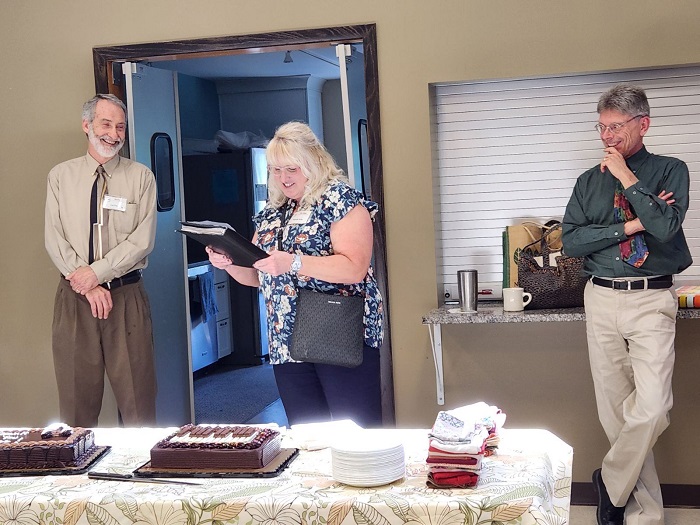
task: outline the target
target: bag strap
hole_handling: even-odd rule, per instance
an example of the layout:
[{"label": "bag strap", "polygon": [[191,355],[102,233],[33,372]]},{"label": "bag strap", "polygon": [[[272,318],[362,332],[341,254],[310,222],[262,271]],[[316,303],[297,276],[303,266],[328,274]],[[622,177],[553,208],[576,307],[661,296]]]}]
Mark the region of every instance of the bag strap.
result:
[{"label": "bag strap", "polygon": [[549,255],[550,251],[550,247],[548,243],[548,236],[556,230],[561,229],[562,225],[560,221],[550,221],[546,224],[550,226],[545,228],[541,237],[528,244],[522,248],[523,251],[530,247],[540,243],[540,247],[542,255]]},{"label": "bag strap", "polygon": [[[279,251],[285,251],[282,245],[283,241],[284,231],[290,219],[293,214],[295,206],[294,207],[293,201],[289,200],[283,205],[279,228],[277,232],[277,247]],[[299,280],[298,275],[294,275],[293,279],[295,283],[295,288],[298,290],[302,288],[299,285]]]},{"label": "bag strap", "polygon": [[288,200],[284,205],[282,211],[279,228],[277,232],[277,249],[284,252],[282,244],[283,240],[284,230],[290,218],[293,213],[294,207],[291,200]]},{"label": "bag strap", "polygon": [[[545,229],[546,225],[533,221],[524,221],[516,225],[512,226],[533,226],[537,228],[537,230],[542,231]],[[531,229],[526,227],[524,229],[529,237],[533,242],[538,240],[532,232]]]}]

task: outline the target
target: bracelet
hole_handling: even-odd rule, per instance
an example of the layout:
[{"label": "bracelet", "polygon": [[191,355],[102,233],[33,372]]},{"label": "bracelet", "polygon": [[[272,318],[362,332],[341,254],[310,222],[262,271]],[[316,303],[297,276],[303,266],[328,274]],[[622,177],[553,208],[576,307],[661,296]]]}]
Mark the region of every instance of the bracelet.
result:
[{"label": "bracelet", "polygon": [[291,274],[295,275],[298,273],[302,266],[301,256],[297,254],[293,254],[293,258],[290,266],[290,270],[289,270]]}]

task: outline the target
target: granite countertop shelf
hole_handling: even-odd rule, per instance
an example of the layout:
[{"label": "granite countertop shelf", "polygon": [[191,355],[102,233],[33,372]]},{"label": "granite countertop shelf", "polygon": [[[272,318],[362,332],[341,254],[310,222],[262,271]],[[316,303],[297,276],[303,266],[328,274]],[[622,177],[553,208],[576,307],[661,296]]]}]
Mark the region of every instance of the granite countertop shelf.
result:
[{"label": "granite countertop shelf", "polygon": [[[584,307],[560,309],[526,310],[518,312],[504,312],[502,301],[480,301],[478,305],[478,311],[473,313],[462,312],[458,305],[448,305],[432,310],[422,318],[422,324],[428,325],[436,373],[437,405],[444,405],[444,397],[441,325],[504,323],[547,322],[585,321]],[[692,309],[678,308],[677,319],[695,319],[700,318],[700,309]]]},{"label": "granite countertop shelf", "polygon": [[517,312],[505,312],[501,301],[483,301],[478,303],[478,308],[476,313],[461,312],[458,305],[448,305],[432,310],[422,318],[422,324],[466,324],[499,323],[540,322],[565,321],[581,321],[585,319],[584,307],[564,309],[528,310]]},{"label": "granite countertop shelf", "polygon": [[[478,309],[476,313],[461,312],[458,305],[448,305],[432,310],[422,318],[422,324],[474,324],[497,323],[548,322],[585,321],[584,307],[556,309],[526,310],[518,312],[505,312],[501,301],[481,301],[478,305]],[[677,319],[689,319],[700,318],[700,309],[694,309],[678,308]]]}]

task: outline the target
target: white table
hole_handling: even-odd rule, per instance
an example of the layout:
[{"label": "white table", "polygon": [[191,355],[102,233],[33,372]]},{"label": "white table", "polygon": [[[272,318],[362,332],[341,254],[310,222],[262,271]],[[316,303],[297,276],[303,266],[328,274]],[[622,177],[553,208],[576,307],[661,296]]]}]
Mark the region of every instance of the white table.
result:
[{"label": "white table", "polygon": [[[197,525],[258,523],[266,521],[287,525],[321,523],[321,518],[330,525],[368,524],[401,525],[408,523],[458,525],[496,521],[524,525],[548,524],[568,524],[573,454],[572,448],[547,430],[503,430],[498,454],[484,459],[480,480],[474,489],[433,490],[426,486],[427,430],[385,430],[404,442],[407,458],[406,478],[388,485],[371,488],[355,488],[335,482],[331,476],[330,450],[303,451],[279,477],[260,479],[215,478],[195,479],[201,486],[91,480],[86,474],[0,478],[0,523],[12,519],[16,525],[55,525],[59,523],[66,525],[183,525]],[[95,429],[98,445],[112,445],[112,450],[92,469],[100,471],[130,473],[149,459],[149,448],[168,433],[170,429]]]}]

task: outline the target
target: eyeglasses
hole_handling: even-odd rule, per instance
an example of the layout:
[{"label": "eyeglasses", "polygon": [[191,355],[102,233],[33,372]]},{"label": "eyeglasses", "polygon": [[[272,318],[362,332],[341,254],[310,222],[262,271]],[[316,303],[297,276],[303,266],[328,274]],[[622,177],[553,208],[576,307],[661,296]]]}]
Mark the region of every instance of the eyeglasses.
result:
[{"label": "eyeglasses", "polygon": [[596,131],[601,135],[607,130],[614,134],[618,133],[625,125],[633,120],[638,118],[648,116],[643,114],[641,114],[633,117],[624,122],[620,123],[614,123],[608,126],[604,125],[600,123],[596,124],[595,127]]},{"label": "eyeglasses", "polygon": [[280,175],[284,172],[290,175],[293,175],[299,172],[300,168],[297,166],[268,166],[268,170],[275,175]]}]

